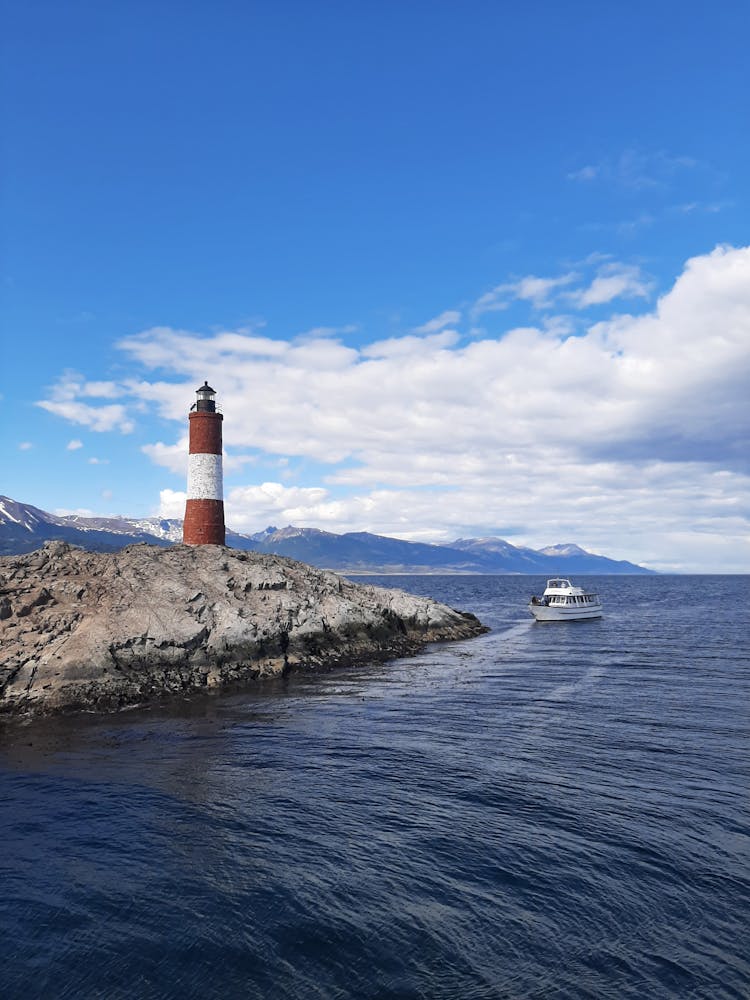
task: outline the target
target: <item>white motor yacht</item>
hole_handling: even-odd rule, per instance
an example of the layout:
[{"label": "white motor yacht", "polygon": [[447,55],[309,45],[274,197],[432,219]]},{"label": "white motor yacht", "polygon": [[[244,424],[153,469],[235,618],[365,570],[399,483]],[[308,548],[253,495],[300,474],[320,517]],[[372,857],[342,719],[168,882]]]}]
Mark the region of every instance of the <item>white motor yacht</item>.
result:
[{"label": "white motor yacht", "polygon": [[569,580],[564,578],[548,579],[542,598],[532,597],[528,606],[531,613],[537,621],[571,621],[598,618],[602,616],[603,607],[598,596],[579,587],[573,586]]}]

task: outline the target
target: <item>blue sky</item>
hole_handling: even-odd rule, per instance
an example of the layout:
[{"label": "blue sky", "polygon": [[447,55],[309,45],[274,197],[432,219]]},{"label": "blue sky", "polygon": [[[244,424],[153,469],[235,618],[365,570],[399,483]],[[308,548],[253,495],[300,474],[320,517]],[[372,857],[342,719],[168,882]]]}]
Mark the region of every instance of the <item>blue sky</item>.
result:
[{"label": "blue sky", "polygon": [[564,541],[666,570],[750,571],[747,389],[750,333],[748,4],[744,3],[270,3],[48,3],[2,4],[2,427],[3,471],[0,492],[49,510],[178,515],[184,502],[186,414],[204,377],[216,387],[225,413],[227,520],[240,531],[289,522],[332,530],[369,530],[426,541],[493,534],[536,547]]}]

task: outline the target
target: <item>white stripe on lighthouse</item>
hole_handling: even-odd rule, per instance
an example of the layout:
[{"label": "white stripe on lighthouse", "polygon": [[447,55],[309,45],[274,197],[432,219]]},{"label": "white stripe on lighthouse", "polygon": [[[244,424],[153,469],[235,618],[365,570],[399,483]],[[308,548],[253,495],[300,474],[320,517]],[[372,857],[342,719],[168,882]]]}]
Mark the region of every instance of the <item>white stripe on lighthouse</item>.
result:
[{"label": "white stripe on lighthouse", "polygon": [[214,500],[223,500],[223,486],[222,455],[195,453],[188,456],[188,474],[187,499]]}]

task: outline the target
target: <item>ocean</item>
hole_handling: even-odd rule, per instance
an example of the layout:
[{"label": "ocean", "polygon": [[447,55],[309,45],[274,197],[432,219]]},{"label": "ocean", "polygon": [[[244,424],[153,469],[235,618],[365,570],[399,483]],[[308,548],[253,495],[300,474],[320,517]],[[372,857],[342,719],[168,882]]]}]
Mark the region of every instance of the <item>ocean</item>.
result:
[{"label": "ocean", "polygon": [[750,994],[750,822],[747,797],[750,786],[750,578],[733,576],[615,576],[579,579],[602,594],[606,616],[594,622],[536,624],[524,605],[545,583],[537,577],[368,577],[475,612],[493,631],[472,641],[434,646],[409,659],[259,683],[243,691],[201,696],[109,716],[0,723],[0,992],[5,1000],[39,998],[372,998],[486,1000],[493,998],[747,998]]}]

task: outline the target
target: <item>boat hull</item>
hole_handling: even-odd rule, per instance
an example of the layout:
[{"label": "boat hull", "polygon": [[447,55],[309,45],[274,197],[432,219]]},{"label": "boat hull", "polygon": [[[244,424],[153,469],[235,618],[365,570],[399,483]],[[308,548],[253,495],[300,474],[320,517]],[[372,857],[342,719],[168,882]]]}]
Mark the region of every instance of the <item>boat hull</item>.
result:
[{"label": "boat hull", "polygon": [[547,606],[541,604],[529,606],[529,610],[536,620],[540,622],[558,621],[577,621],[601,618],[603,610],[602,605],[594,605],[587,607]]}]

